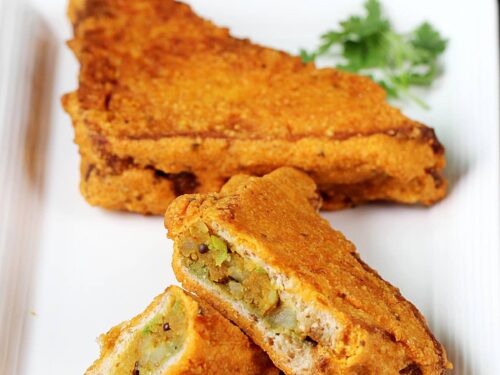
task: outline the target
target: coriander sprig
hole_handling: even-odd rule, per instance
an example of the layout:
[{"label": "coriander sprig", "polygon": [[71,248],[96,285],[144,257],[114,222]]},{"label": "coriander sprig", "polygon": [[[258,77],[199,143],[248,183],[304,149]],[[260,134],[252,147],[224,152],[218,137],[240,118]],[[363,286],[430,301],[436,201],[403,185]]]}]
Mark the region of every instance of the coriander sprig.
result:
[{"label": "coriander sprig", "polygon": [[314,61],[319,57],[327,55],[335,55],[335,47],[341,59],[336,68],[369,76],[385,89],[389,97],[398,98],[405,96],[410,98],[422,106],[427,107],[424,102],[409,92],[410,86],[429,86],[439,74],[438,57],[446,50],[447,42],[427,21],[423,23],[411,32],[404,34],[397,33],[393,30],[389,20],[385,18],[378,0],[367,0],[364,5],[366,12],[365,16],[352,16],[341,22],[339,30],[328,31],[321,35],[321,42],[317,49],[313,51],[300,50],[300,55],[305,63]]}]

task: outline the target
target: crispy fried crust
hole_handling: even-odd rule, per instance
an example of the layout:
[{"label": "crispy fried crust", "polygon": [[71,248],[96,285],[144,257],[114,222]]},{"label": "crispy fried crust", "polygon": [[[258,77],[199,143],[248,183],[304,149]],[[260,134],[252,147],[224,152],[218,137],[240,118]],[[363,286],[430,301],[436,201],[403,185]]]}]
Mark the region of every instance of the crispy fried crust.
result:
[{"label": "crispy fried crust", "polygon": [[[318,69],[312,64],[303,64],[297,57],[231,37],[227,29],[218,27],[194,14],[187,5],[169,0],[72,0],[68,11],[75,28],[75,38],[68,43],[81,64],[79,89],[63,97],[63,106],[71,116],[77,133],[76,142],[82,149],[82,133],[91,138],[91,148],[104,164],[108,159],[128,161],[132,170],[153,169],[169,175],[189,173],[195,177],[197,193],[220,188],[231,176],[240,173],[262,175],[282,166],[293,166],[307,172],[317,183],[323,195],[326,209],[339,208],[374,200],[385,200],[429,205],[442,198],[446,191],[446,183],[440,174],[445,164],[443,148],[430,128],[409,119],[386,103],[384,90],[367,78],[331,69]],[[159,197],[154,208],[146,207],[132,196],[113,195],[107,188],[102,194],[96,189],[86,197],[91,203],[108,207],[143,212],[161,213],[169,199],[178,194],[173,188],[169,194],[150,193]],[[116,182],[118,191],[123,181],[106,169],[95,167],[110,187]],[[150,191],[157,190],[156,186],[150,185]]]},{"label": "crispy fried crust", "polygon": [[[431,333],[423,317],[412,304],[404,299],[398,290],[385,281],[373,270],[361,261],[353,245],[340,233],[332,229],[311,207],[304,191],[314,192],[314,184],[305,174],[289,168],[282,168],[262,178],[240,176],[229,181],[219,194],[197,195],[187,195],[177,198],[167,209],[165,221],[169,237],[175,240],[194,222],[200,219],[209,226],[221,228],[233,239],[233,243],[249,248],[256,257],[269,267],[287,277],[295,287],[293,291],[309,304],[319,306],[332,314],[341,328],[333,354],[319,353],[315,358],[315,367],[311,373],[324,374],[396,374],[401,373],[426,374],[441,374],[450,366],[444,349]],[[173,267],[178,278],[188,290],[192,290],[211,303],[228,318],[234,321],[260,346],[266,350],[277,366],[289,372],[294,372],[287,365],[282,352],[276,351],[252,321],[245,317],[219,295],[197,281],[182,265],[177,244],[174,253]],[[356,353],[349,356],[344,353]]]},{"label": "crispy fried crust", "polygon": [[188,323],[186,339],[187,345],[182,351],[181,357],[165,371],[162,375],[179,374],[229,374],[277,375],[278,371],[272,364],[267,355],[254,344],[235,326],[210,306],[175,286],[171,286],[162,294],[155,298],[145,311],[131,320],[123,323],[113,328],[106,334],[100,337],[101,347],[101,357],[87,370],[86,375],[106,374],[104,364],[116,349],[117,344],[130,335],[130,331],[144,319],[148,317],[168,294],[174,295],[182,300],[188,317]]}]

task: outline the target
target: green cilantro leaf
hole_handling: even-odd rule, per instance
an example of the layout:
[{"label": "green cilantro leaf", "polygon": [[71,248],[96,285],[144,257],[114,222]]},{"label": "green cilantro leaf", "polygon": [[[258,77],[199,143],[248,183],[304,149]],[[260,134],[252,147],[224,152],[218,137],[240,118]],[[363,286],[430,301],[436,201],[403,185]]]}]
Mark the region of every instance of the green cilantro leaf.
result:
[{"label": "green cilantro leaf", "polygon": [[357,16],[352,16],[347,20],[339,23],[344,28],[343,33],[348,34],[352,37],[361,39],[370,36],[376,35],[390,28],[389,21],[383,18],[380,3],[376,0],[368,0],[364,5],[367,12],[366,18],[364,18]]},{"label": "green cilantro leaf", "polygon": [[413,37],[411,42],[414,47],[428,52],[434,56],[436,56],[444,52],[446,48],[447,44],[447,40],[443,39],[439,33],[427,22],[423,22],[413,33]]},{"label": "green cilantro leaf", "polygon": [[420,105],[426,107],[424,102],[410,94],[409,90],[411,86],[430,86],[439,74],[438,57],[446,50],[447,42],[427,21],[423,23],[410,33],[404,34],[395,33],[388,19],[384,17],[379,0],[367,0],[364,5],[366,12],[365,16],[352,16],[339,23],[339,30],[328,31],[321,35],[319,47],[314,51],[300,50],[300,55],[304,63],[314,62],[317,58],[328,55],[334,55],[333,48],[340,48],[340,60],[335,66],[340,69],[369,76],[386,90],[388,97],[397,98],[405,96],[410,98]]}]

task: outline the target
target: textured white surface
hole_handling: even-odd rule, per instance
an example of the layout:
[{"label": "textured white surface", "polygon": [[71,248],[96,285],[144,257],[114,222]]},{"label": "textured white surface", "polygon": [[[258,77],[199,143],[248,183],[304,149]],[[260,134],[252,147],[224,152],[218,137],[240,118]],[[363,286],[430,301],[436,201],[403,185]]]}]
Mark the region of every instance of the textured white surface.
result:
[{"label": "textured white surface", "polygon": [[[107,212],[87,206],[78,193],[78,158],[69,119],[60,108],[59,97],[76,86],[77,63],[63,44],[71,32],[65,17],[65,1],[31,1],[40,17],[14,10],[13,2],[0,2],[0,374],[80,374],[99,354],[94,338],[115,324],[139,312],[174,279],[169,266],[171,243],[165,239],[162,219]],[[496,2],[492,0],[470,1],[399,0],[383,0],[387,10],[399,29],[407,29],[427,18],[449,37],[450,43],[445,56],[446,75],[424,96],[433,109],[427,111],[405,106],[406,113],[434,127],[447,150],[451,188],[448,198],[430,209],[381,205],[375,205],[324,215],[356,244],[363,258],[421,309],[436,335],[445,345],[455,366],[454,374],[500,375],[498,338],[500,334],[499,184],[498,50]],[[320,33],[360,7],[361,2],[349,0],[275,1],[191,0],[196,10],[220,24],[230,26],[235,35],[249,37],[258,42],[293,52],[304,46],[313,48]],[[30,64],[38,52],[46,52],[41,58],[46,64]],[[36,81],[29,74],[33,71],[46,72]]]}]

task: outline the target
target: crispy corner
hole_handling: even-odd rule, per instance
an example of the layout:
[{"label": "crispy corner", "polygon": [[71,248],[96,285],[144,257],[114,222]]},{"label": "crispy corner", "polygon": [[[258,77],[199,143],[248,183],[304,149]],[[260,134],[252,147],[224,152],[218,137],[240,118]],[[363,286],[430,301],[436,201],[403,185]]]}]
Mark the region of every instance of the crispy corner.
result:
[{"label": "crispy corner", "polygon": [[72,24],[75,25],[78,23],[80,19],[82,14],[84,13],[86,5],[86,0],[70,0],[68,4],[67,11],[67,15]]}]

